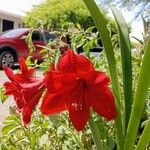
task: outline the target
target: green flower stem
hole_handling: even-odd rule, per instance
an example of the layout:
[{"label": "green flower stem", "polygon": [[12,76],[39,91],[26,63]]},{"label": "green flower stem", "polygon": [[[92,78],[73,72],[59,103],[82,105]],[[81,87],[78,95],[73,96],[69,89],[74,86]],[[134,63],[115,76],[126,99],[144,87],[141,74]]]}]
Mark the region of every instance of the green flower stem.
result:
[{"label": "green flower stem", "polygon": [[146,127],[145,127],[143,132],[137,145],[136,150],[143,150],[147,147],[146,146],[150,141],[150,118],[148,122],[146,125]]},{"label": "green flower stem", "polygon": [[93,119],[92,116],[91,116],[89,120],[89,124],[93,137],[97,150],[103,150],[103,148],[104,150],[103,145],[101,141],[101,138],[99,132],[99,131],[96,124]]},{"label": "green flower stem", "polygon": [[148,93],[148,89],[150,85],[150,73],[149,69],[150,63],[150,39],[149,37],[148,42],[145,51],[145,52],[141,68],[138,81],[137,87],[135,95],[135,98],[133,103],[133,107],[132,109],[130,118],[129,123],[125,140],[125,150],[133,150],[139,125],[143,110],[144,110],[144,108],[146,97]]},{"label": "green flower stem", "polygon": [[117,108],[118,114],[118,118],[115,120],[117,132],[117,139],[118,149],[119,149],[123,150],[124,140],[124,136],[122,124],[123,120],[122,122],[121,112],[120,93],[118,79],[116,65],[116,63],[113,50],[112,44],[111,40],[110,35],[107,28],[107,23],[101,12],[98,7],[94,1],[95,0],[83,0],[88,9],[91,14],[96,25],[103,43],[104,48],[106,53],[108,63],[110,71],[111,78],[113,91],[114,95],[115,95]]}]

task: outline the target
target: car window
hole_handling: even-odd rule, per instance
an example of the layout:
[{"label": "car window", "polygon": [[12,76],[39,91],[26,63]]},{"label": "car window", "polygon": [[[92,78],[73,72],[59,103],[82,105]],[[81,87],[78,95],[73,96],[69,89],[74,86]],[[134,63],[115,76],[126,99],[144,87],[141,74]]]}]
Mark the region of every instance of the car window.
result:
[{"label": "car window", "polygon": [[46,41],[49,42],[47,41],[52,41],[57,38],[55,35],[47,32],[44,32]]},{"label": "car window", "polygon": [[35,31],[32,32],[32,41],[44,41],[44,37],[42,36],[46,36],[45,37],[46,42],[52,41],[57,38],[55,35],[48,32],[44,32],[44,33],[40,31],[35,30]]},{"label": "car window", "polygon": [[90,49],[90,52],[101,52],[103,49],[103,47],[94,47]]},{"label": "car window", "polygon": [[37,31],[33,31],[32,34],[32,41],[43,41],[42,38],[41,32]]}]

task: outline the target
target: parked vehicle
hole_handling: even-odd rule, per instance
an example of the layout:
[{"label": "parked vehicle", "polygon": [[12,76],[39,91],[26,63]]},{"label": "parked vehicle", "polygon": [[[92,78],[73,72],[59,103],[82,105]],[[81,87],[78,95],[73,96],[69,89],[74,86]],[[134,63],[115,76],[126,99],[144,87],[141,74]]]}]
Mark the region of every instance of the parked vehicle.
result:
[{"label": "parked vehicle", "polygon": [[[20,29],[15,29],[7,31],[0,35],[0,68],[2,68],[2,66],[6,64],[7,65],[10,67],[11,67],[17,62],[19,57],[22,57],[26,59],[27,57],[31,55],[31,57],[33,60],[37,59],[38,61],[42,61],[43,59],[41,54],[38,53],[42,50],[42,46],[45,46],[50,40],[52,41],[57,38],[56,35],[47,31],[42,32],[38,30],[34,30],[30,33],[32,34],[31,36],[32,42],[35,48],[35,49],[31,54],[27,43],[24,38],[28,35],[31,30],[32,29],[24,28],[18,28]],[[68,48],[66,44],[65,46],[60,48],[60,51],[65,52]]]}]

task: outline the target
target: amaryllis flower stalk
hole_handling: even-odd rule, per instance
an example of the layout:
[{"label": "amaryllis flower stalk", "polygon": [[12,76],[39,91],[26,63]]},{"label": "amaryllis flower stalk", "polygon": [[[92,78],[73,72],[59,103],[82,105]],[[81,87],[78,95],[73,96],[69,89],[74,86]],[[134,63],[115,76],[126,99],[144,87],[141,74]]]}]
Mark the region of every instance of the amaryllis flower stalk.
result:
[{"label": "amaryllis flower stalk", "polygon": [[5,94],[8,95],[13,95],[15,101],[18,108],[22,113],[22,118],[25,125],[27,125],[31,120],[31,115],[33,110],[38,103],[42,95],[44,89],[43,78],[39,78],[35,77],[35,70],[33,69],[29,69],[26,64],[24,59],[22,58],[19,59],[21,73],[18,73],[14,74],[12,69],[6,66],[4,66],[4,70],[6,74],[10,81],[11,82],[5,82],[4,84],[5,90]]},{"label": "amaryllis flower stalk", "polygon": [[63,54],[58,64],[57,68],[54,69],[47,72],[44,81],[47,91],[44,98],[42,102],[41,109],[42,113],[46,115],[58,113],[65,110],[68,110],[70,119],[74,126],[78,131],[83,130],[90,116],[91,110],[95,111],[101,116],[102,116],[108,120],[115,119],[116,115],[117,115],[115,105],[114,97],[108,86],[109,86],[109,77],[104,73],[100,71],[96,71],[91,61],[83,55],[79,55],[75,54],[72,50],[69,50]]}]

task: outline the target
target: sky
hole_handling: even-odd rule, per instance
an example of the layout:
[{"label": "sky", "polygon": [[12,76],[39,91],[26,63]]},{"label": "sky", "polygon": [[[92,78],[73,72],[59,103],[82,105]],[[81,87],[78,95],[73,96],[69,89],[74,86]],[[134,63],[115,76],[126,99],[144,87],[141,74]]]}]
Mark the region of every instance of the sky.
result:
[{"label": "sky", "polygon": [[[46,0],[0,0],[0,10],[6,11],[9,12],[20,15],[25,15],[25,13],[24,12],[29,10],[32,9],[32,6],[35,5],[39,4],[44,1]],[[135,36],[139,38],[140,40],[142,36],[143,28],[142,22],[141,20],[137,20],[133,22],[132,27],[132,36]],[[128,23],[133,19],[134,15],[132,12],[126,12],[128,11],[124,12],[122,11],[124,17],[127,23]]]},{"label": "sky", "polygon": [[139,17],[138,19],[133,18],[136,17],[133,15],[135,15],[131,10],[130,12],[126,11],[121,11],[122,14],[126,22],[127,23],[131,23],[132,20],[131,29],[132,33],[131,31],[131,36],[137,37],[138,39],[143,40],[143,32],[144,30],[143,25],[142,18]]},{"label": "sky", "polygon": [[24,15],[24,11],[27,11],[31,9],[33,5],[35,5],[40,3],[45,0],[0,0],[0,10],[6,11],[9,12],[20,15]]}]

